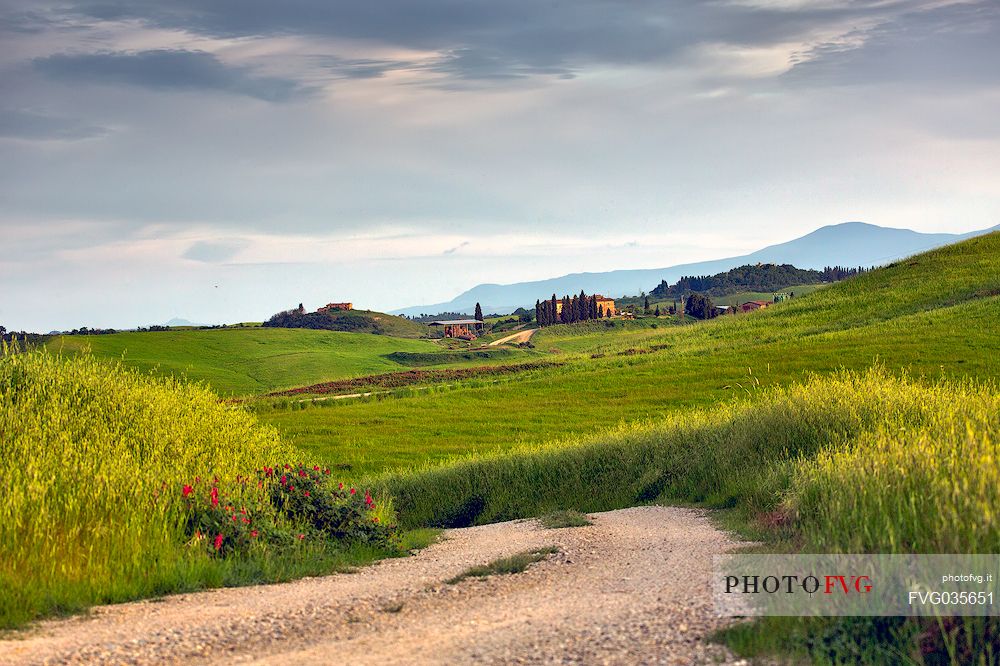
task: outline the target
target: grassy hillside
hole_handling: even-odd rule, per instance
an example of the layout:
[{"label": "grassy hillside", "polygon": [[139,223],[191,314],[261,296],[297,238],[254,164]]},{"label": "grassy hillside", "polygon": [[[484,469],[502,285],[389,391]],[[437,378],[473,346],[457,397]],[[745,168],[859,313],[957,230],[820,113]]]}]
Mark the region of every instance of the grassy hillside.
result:
[{"label": "grassy hillside", "polygon": [[[749,390],[744,398],[708,408],[674,412],[659,419],[545,445],[527,445],[426,469],[385,475],[372,482],[393,497],[405,524],[453,527],[541,515],[557,510],[600,511],[652,502],[693,503],[724,510],[727,522],[774,552],[995,553],[1000,549],[1000,523],[994,509],[1000,501],[1000,392],[995,384],[909,380],[875,369],[860,373],[841,372],[785,387]],[[797,657],[790,663],[941,664],[994,664],[1000,629],[998,618],[950,618],[941,626],[935,618],[768,618],[735,625],[720,636],[742,656]]]},{"label": "grassy hillside", "polygon": [[360,375],[395,371],[407,367],[386,357],[394,353],[433,353],[439,348],[431,341],[365,334],[299,329],[248,328],[244,329],[183,330],[89,336],[58,336],[46,344],[50,350],[76,353],[89,349],[96,358],[121,360],[127,365],[144,371],[155,370],[158,374],[181,376],[196,381],[205,381],[222,394],[246,395]]},{"label": "grassy hillside", "polygon": [[362,333],[408,338],[428,337],[430,330],[426,325],[411,321],[405,318],[380,312],[367,310],[338,310],[322,313],[318,312],[306,313],[293,310],[275,314],[262,325],[266,327],[297,328]]},{"label": "grassy hillside", "polygon": [[408,398],[380,402],[341,404],[335,409],[276,412],[262,415],[296,444],[360,472],[445,460],[458,452],[501,449],[587,433],[621,423],[660,417],[679,407],[711,404],[743,393],[747,385],[787,384],[808,379],[808,373],[867,368],[880,361],[891,373],[906,369],[915,376],[988,379],[1000,376],[1000,234],[995,233],[925,254],[756,313],[679,326],[653,325],[649,321],[607,330],[601,323],[550,327],[532,339],[539,350],[562,349],[567,366],[442,393],[416,393]]},{"label": "grassy hillside", "polygon": [[[166,379],[155,379],[85,356],[68,358],[36,350],[23,353],[0,352],[0,458],[5,462],[0,491],[0,630],[41,615],[78,610],[86,606],[209,586],[250,582],[327,571],[339,562],[370,558],[383,544],[367,537],[365,551],[347,552],[346,537],[335,538],[315,527],[299,506],[304,503],[262,470],[301,458],[299,453],[244,411],[224,405],[207,389]],[[349,534],[359,539],[372,534],[372,513],[361,508]],[[327,478],[311,470],[297,475],[295,483],[317,485]],[[348,497],[335,502],[349,506]]]}]

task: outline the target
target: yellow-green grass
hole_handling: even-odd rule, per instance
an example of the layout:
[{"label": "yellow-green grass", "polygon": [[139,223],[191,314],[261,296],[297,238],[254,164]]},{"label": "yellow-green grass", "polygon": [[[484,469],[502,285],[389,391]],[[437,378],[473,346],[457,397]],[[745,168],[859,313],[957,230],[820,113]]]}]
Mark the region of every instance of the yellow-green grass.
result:
[{"label": "yellow-green grass", "polygon": [[280,440],[278,434],[241,409],[224,405],[210,390],[169,379],[155,379],[84,356],[65,358],[37,350],[0,354],[0,457],[5,463],[0,490],[0,629],[43,615],[92,605],[206,586],[276,579],[329,570],[338,564],[372,559],[376,552],[362,549],[338,550],[321,543],[304,543],[276,551],[265,545],[242,558],[209,558],[202,548],[186,548],[183,530],[185,510],[179,500],[183,484],[216,477],[223,495],[237,501],[246,490],[236,479],[253,475],[263,466],[300,459],[300,452]]},{"label": "yellow-green grass", "polygon": [[877,367],[862,373],[840,372],[784,387],[753,390],[750,396],[713,406],[673,413],[655,421],[628,425],[597,434],[477,456],[421,470],[389,474],[369,480],[391,496],[404,524],[416,526],[466,525],[539,515],[562,509],[592,512],[654,501],[693,502],[716,508],[736,508],[748,519],[780,509],[803,539],[802,547],[830,552],[997,552],[1000,547],[1000,520],[994,507],[1000,506],[1000,393],[994,385],[943,380],[930,383],[896,377]]},{"label": "yellow-green grass", "polygon": [[807,373],[866,368],[879,361],[891,372],[908,371],[912,376],[991,379],[1000,373],[1000,236],[994,233],[854,278],[760,312],[681,326],[650,327],[648,320],[608,329],[602,322],[546,328],[534,337],[538,350],[566,347],[564,366],[463,389],[444,392],[415,392],[403,399],[342,404],[336,409],[262,414],[300,448],[362,473],[443,461],[463,452],[484,452],[592,432],[622,423],[662,416],[678,408],[715,403],[741,393],[748,384],[786,384],[804,379]]},{"label": "yellow-green grass", "polygon": [[[599,511],[652,502],[695,504],[725,510],[731,524],[776,548],[818,552],[939,553],[996,553],[1000,548],[1000,393],[994,384],[913,381],[877,370],[814,377],[802,384],[753,390],[740,401],[675,413],[653,422],[623,426],[615,431],[538,446],[527,446],[414,471],[385,475],[370,482],[392,496],[406,524],[461,526],[521,517],[550,515],[558,510]],[[994,663],[998,625],[995,619],[947,620],[945,624],[902,618],[768,618],[738,625],[719,636],[743,656],[794,657],[804,663]]]},{"label": "yellow-green grass", "polygon": [[126,365],[142,370],[207,382],[221,394],[248,395],[354,376],[402,370],[408,367],[385,357],[395,352],[432,353],[440,349],[434,342],[369,334],[300,329],[247,328],[242,329],[178,330],[150,332],[135,332],[89,336],[58,336],[47,343],[50,350],[76,353],[88,350],[97,358],[119,359]]}]

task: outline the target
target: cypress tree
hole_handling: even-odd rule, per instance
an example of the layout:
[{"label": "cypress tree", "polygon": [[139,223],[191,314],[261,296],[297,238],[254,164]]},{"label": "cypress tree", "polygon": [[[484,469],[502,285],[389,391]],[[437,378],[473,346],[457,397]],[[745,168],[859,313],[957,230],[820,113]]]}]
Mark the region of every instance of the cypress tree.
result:
[{"label": "cypress tree", "polygon": [[542,326],[542,317],[541,306],[540,301],[536,299],[535,312],[535,319],[539,326]]},{"label": "cypress tree", "polygon": [[482,309],[479,303],[477,301],[475,308],[475,313],[474,318],[479,321],[483,321],[484,319]]},{"label": "cypress tree", "polygon": [[656,317],[660,317],[660,309],[658,304],[655,309],[655,313],[654,313]]},{"label": "cypress tree", "polygon": [[645,314],[649,314],[650,310],[650,305],[648,296],[644,297],[644,312]]}]

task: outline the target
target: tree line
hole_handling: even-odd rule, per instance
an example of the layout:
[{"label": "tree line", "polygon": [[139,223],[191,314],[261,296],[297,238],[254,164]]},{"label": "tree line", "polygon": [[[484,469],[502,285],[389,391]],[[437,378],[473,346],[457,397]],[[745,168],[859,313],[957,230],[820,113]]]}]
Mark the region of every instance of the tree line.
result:
[{"label": "tree line", "polygon": [[679,297],[692,292],[697,292],[710,296],[723,296],[744,291],[776,291],[797,285],[818,284],[839,281],[866,272],[864,267],[844,267],[840,266],[826,267],[821,271],[809,269],[801,269],[789,264],[758,264],[742,266],[710,276],[682,276],[673,286],[664,280],[651,291],[651,295],[658,298]]},{"label": "tree line", "polygon": [[[535,319],[540,327],[563,323],[571,323],[602,318],[601,310],[598,306],[596,295],[587,295],[582,289],[580,294],[571,296],[566,295],[560,300],[554,293],[550,299],[536,301],[535,310]],[[606,316],[611,318],[611,313],[608,309]]]}]

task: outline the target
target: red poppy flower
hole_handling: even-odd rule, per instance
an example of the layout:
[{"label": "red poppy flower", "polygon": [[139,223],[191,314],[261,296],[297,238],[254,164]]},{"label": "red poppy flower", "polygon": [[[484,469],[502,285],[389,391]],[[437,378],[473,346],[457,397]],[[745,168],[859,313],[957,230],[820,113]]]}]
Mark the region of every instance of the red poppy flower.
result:
[{"label": "red poppy flower", "polygon": [[314,466],[313,469],[315,471],[319,471],[320,469],[320,467],[318,466]]},{"label": "red poppy flower", "polygon": [[344,488],[344,484],[342,482],[338,484],[338,489],[341,490]]},{"label": "red poppy flower", "polygon": [[193,489],[191,485],[184,485],[182,491],[182,497],[186,497],[192,493]]},{"label": "red poppy flower", "polygon": [[284,486],[287,482],[287,477],[286,475],[282,475],[280,479],[280,483]]},{"label": "red poppy flower", "polygon": [[222,546],[224,538],[222,534],[218,534],[214,541],[214,547],[216,551],[220,550]]},{"label": "red poppy flower", "polygon": [[305,535],[303,534],[298,534],[297,537],[299,540],[303,540],[305,537]]},{"label": "red poppy flower", "polygon": [[309,491],[305,491],[303,496],[310,497],[310,493]]},{"label": "red poppy flower", "polygon": [[250,534],[250,536],[254,538],[258,537],[259,534],[257,530],[252,530]]},{"label": "red poppy flower", "polygon": [[357,494],[356,493],[356,489],[352,487],[350,490],[350,494],[353,495]]}]

